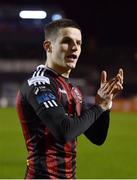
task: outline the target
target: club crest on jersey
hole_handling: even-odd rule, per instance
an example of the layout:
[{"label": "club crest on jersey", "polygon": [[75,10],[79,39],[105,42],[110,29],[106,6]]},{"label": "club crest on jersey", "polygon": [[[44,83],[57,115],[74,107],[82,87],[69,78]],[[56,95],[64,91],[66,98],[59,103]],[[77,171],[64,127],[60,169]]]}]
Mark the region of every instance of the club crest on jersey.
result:
[{"label": "club crest on jersey", "polygon": [[73,97],[76,102],[82,103],[82,95],[78,88],[74,87],[72,87],[71,93]]},{"label": "club crest on jersey", "polygon": [[59,88],[59,92],[61,92],[63,94],[67,94],[67,92],[63,89]]},{"label": "club crest on jersey", "polygon": [[83,98],[82,100],[82,95],[80,91],[77,87],[72,87],[71,93],[73,97],[76,104],[76,111],[78,116],[80,116],[81,112],[81,106],[82,102]]}]

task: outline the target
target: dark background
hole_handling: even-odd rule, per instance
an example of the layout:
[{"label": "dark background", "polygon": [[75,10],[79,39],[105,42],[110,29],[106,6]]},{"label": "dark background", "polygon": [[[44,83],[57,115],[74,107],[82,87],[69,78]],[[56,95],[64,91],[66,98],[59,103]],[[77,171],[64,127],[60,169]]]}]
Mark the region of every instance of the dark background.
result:
[{"label": "dark background", "polygon": [[[1,98],[5,89],[5,82],[10,83],[18,83],[20,85],[30,71],[26,71],[27,67],[35,60],[40,64],[44,63],[45,59],[45,53],[42,46],[44,35],[43,28],[45,24],[51,20],[51,14],[58,9],[63,13],[63,17],[75,20],[82,28],[83,40],[82,51],[78,65],[76,70],[72,72],[72,77],[78,79],[84,79],[89,90],[85,91],[84,87],[85,94],[95,94],[99,84],[101,71],[105,69],[108,73],[110,78],[116,74],[119,68],[123,68],[124,72],[124,90],[121,96],[126,97],[136,96],[137,92],[137,34],[137,0],[97,0],[85,1],[87,0],[76,1],[72,0],[66,1],[45,0],[45,1],[40,0],[36,1],[18,0],[5,0],[7,1],[1,0],[0,3],[0,74],[1,87],[0,94]],[[20,9],[43,9],[48,10],[48,18],[40,22],[30,20],[24,21],[19,18],[18,14]],[[13,71],[9,68],[13,69],[15,63],[16,67],[19,61],[19,68]],[[26,69],[22,70],[25,66]],[[78,84],[85,86],[84,84]],[[6,67],[4,71],[4,66]]]},{"label": "dark background", "polygon": [[65,1],[47,0],[44,1],[40,0],[36,1],[24,0],[18,0],[20,1],[15,0],[9,1],[11,0],[5,0],[7,1],[2,0],[0,3],[2,5],[10,5],[10,7],[14,6],[15,5],[19,7],[42,7],[46,8],[48,6],[58,5],[64,12],[67,18],[71,18],[75,20],[79,23],[83,30],[84,34],[88,37],[92,35],[93,35],[95,39],[100,46],[136,46],[137,44],[137,38],[136,34],[137,30],[137,1],[135,0],[100,0],[82,1],[84,0],[79,1],[69,0],[70,1],[63,0]]}]

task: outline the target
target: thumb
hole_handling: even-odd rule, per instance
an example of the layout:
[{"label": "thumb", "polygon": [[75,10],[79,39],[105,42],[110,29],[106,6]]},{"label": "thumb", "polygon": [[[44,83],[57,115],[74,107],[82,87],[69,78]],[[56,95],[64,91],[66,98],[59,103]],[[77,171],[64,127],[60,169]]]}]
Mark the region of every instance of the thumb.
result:
[{"label": "thumb", "polygon": [[100,85],[104,84],[105,82],[106,84],[107,75],[106,71],[102,71],[101,74],[101,80]]}]

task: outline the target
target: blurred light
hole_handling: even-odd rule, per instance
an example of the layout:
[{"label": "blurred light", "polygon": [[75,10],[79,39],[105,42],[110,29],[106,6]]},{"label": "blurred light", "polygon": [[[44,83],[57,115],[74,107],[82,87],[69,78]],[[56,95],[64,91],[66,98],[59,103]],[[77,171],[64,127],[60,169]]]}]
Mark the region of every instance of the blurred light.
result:
[{"label": "blurred light", "polygon": [[8,99],[6,97],[2,97],[0,100],[0,107],[3,107],[4,108],[8,106]]},{"label": "blurred light", "polygon": [[56,14],[52,15],[52,21],[53,21],[57,20],[62,19],[62,15],[60,14]]},{"label": "blurred light", "polygon": [[34,11],[30,10],[24,10],[20,12],[19,15],[22,19],[45,19],[47,17],[47,13],[44,11],[36,11],[32,10]]}]

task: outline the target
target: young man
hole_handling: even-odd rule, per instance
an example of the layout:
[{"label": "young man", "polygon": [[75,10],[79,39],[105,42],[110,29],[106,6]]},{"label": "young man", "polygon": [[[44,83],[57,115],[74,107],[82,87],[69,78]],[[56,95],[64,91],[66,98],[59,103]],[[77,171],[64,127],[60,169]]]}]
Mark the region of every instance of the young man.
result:
[{"label": "young man", "polygon": [[122,85],[123,81],[123,72],[121,68],[117,75],[111,80],[107,82],[107,75],[105,71],[102,72],[101,77],[101,84],[96,96],[96,103],[91,108],[87,109],[83,101],[83,98],[78,88],[74,86],[70,83],[69,76],[71,70],[75,68],[78,59],[81,52],[82,37],[80,28],[74,21],[67,19],[62,19],[49,23],[45,28],[45,40],[43,45],[47,55],[46,64],[38,66],[32,75],[21,87],[17,97],[17,108],[28,152],[26,179],[36,179],[34,178],[43,179],[72,179],[76,178],[76,152],[77,136],[83,133],[90,141],[100,146],[105,141],[107,134],[109,123],[109,113],[112,103],[112,99],[117,93],[123,89]]}]

